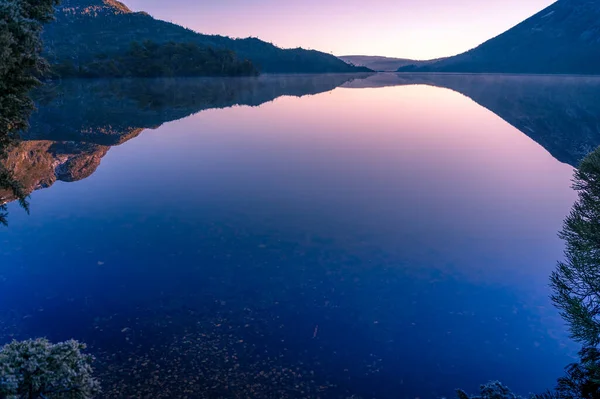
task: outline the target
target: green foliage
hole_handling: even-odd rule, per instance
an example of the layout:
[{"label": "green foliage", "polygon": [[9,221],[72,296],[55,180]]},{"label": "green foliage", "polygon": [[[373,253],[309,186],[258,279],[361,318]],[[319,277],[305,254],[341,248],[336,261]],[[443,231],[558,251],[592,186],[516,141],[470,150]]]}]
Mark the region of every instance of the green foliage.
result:
[{"label": "green foliage", "polygon": [[[43,48],[41,38],[43,25],[53,19],[54,6],[58,4],[58,0],[0,0],[0,160],[5,157],[8,149],[18,137],[19,132],[27,128],[29,117],[34,107],[29,95],[30,90],[40,84],[38,77],[46,70],[47,65],[41,54]],[[10,191],[18,198],[24,208],[28,209],[24,194],[19,184],[12,178],[12,174],[0,164],[0,188]],[[6,206],[0,197],[0,224],[6,225]]]},{"label": "green foliage", "polygon": [[170,42],[160,44],[149,40],[142,43],[132,42],[125,54],[111,57],[103,54],[91,62],[76,67],[71,63],[61,64],[54,66],[54,72],[61,77],[86,77],[90,78],[109,77],[187,77],[210,76],[255,76],[259,73],[249,60],[240,61],[232,51],[223,49],[203,48],[194,43],[180,43]]},{"label": "green foliage", "polygon": [[579,192],[578,199],[565,221],[560,236],[566,243],[565,262],[560,262],[551,277],[551,285],[553,289],[552,299],[569,326],[572,337],[586,347],[597,347],[600,343],[600,149],[596,149],[584,159],[575,174],[573,188]]},{"label": "green foliage", "polygon": [[501,383],[497,381],[493,381],[480,386],[480,394],[470,396],[465,392],[461,390],[457,390],[457,395],[458,399],[522,399],[517,396],[508,388]]},{"label": "green foliage", "polygon": [[[559,379],[555,390],[536,396],[537,399],[600,399],[600,334],[600,147],[584,159],[575,174],[573,188],[578,191],[578,199],[566,219],[559,235],[565,242],[565,260],[559,263],[551,276],[552,300],[569,326],[572,337],[584,347],[579,353],[580,360],[566,368],[566,375]],[[470,397],[462,391],[457,392],[460,399],[495,399],[506,398],[515,399],[514,395],[499,383],[493,383],[483,387],[481,396]]]},{"label": "green foliage", "polygon": [[593,399],[600,398],[600,352],[595,348],[585,348],[580,351],[580,362],[571,365],[566,368],[566,376],[559,379],[556,391],[556,397],[562,399]]},{"label": "green foliage", "polygon": [[580,353],[580,362],[571,365],[566,368],[566,375],[558,380],[558,385],[554,391],[549,391],[543,394],[536,395],[534,399],[595,399],[600,398],[600,352],[595,348],[584,348]]},{"label": "green foliage", "polygon": [[27,120],[34,106],[27,93],[40,82],[36,77],[44,71],[46,64],[41,56],[42,44],[40,37],[43,25],[52,19],[54,5],[58,4],[58,0],[0,0],[0,145],[6,145],[7,141],[17,132],[27,127]]},{"label": "green foliage", "polygon": [[539,396],[540,399],[558,398],[563,399],[591,399],[600,397],[600,352],[597,348],[600,344],[600,147],[584,159],[575,174],[573,188],[578,191],[578,199],[566,219],[559,235],[565,242],[565,261],[559,263],[551,276],[552,300],[569,326],[572,338],[582,344],[583,348],[580,352],[580,361],[567,367],[565,376],[561,378],[555,391]]},{"label": "green foliage", "polygon": [[[26,199],[27,195],[24,191],[21,185],[13,176],[12,172],[1,166],[0,167],[0,189],[6,190],[13,195],[12,196],[18,200],[22,208],[27,212],[29,212],[29,205]],[[2,203],[6,200],[0,196],[0,225],[6,226],[8,225],[7,216],[8,216],[6,204]]]},{"label": "green foliage", "polygon": [[0,397],[10,399],[35,399],[39,398],[58,399],[85,399],[94,397],[100,391],[98,381],[92,376],[93,372],[91,365],[93,358],[89,355],[83,353],[86,346],[74,340],[53,344],[44,339],[37,339],[20,342],[14,341],[0,348]]},{"label": "green foliage", "polygon": [[182,43],[194,43],[200,47],[233,51],[240,60],[248,59],[262,73],[323,73],[368,72],[370,69],[354,67],[330,54],[302,49],[283,49],[255,38],[237,39],[215,35],[203,35],[175,24],[155,19],[145,13],[131,11],[106,0],[65,0],[57,13],[57,20],[48,26],[44,33],[47,57],[52,64],[73,65],[76,69],[98,59],[100,54],[116,57],[127,53],[132,42],[142,43],[146,41],[162,44],[171,42]]}]

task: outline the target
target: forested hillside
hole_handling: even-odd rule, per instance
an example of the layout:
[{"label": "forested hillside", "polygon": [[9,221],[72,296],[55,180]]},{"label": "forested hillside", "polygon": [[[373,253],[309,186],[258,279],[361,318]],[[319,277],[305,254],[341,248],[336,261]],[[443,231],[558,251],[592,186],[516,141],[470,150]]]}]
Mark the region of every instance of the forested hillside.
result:
[{"label": "forested hillside", "polygon": [[200,34],[175,24],[158,20],[143,12],[133,12],[122,3],[112,0],[64,0],[57,9],[55,22],[47,26],[44,35],[46,46],[46,55],[52,64],[59,64],[67,68],[84,69],[95,63],[103,63],[108,58],[123,57],[131,48],[132,42],[142,43],[148,41],[161,45],[168,43],[193,44],[203,49],[211,48],[215,51],[225,50],[234,52],[239,62],[250,61],[258,71],[266,73],[337,73],[369,71],[368,68],[352,66],[332,55],[310,50],[299,49],[282,49],[255,38],[237,39],[221,36]]},{"label": "forested hillside", "polygon": [[238,60],[234,52],[228,50],[208,48],[203,48],[194,43],[178,43],[172,42],[160,44],[149,41],[141,43],[132,41],[129,49],[123,54],[119,54],[112,57],[100,56],[89,62],[82,62],[77,65],[69,61],[54,65],[54,74],[63,77],[84,77],[89,78],[112,77],[186,77],[209,76],[253,76],[258,75],[258,71],[250,61],[246,60],[242,61]]}]

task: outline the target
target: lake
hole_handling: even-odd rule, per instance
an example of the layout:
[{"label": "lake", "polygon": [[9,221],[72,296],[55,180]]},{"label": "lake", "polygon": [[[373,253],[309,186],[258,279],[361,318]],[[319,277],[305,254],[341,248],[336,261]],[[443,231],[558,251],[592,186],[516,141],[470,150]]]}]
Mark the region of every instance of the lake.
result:
[{"label": "lake", "polygon": [[70,81],[46,87],[37,94],[39,108],[21,145],[8,156],[8,165],[30,194],[31,215],[11,202],[8,227],[0,229],[0,342],[43,336],[55,341],[73,338],[88,343],[107,397],[170,398],[452,398],[457,387],[474,393],[481,383],[499,379],[521,395],[551,389],[577,350],[549,299],[549,276],[564,248],[557,234],[577,195],[570,187],[573,168],[586,153],[600,144],[600,78],[577,77],[374,74],[370,75],[308,75],[229,79]]}]

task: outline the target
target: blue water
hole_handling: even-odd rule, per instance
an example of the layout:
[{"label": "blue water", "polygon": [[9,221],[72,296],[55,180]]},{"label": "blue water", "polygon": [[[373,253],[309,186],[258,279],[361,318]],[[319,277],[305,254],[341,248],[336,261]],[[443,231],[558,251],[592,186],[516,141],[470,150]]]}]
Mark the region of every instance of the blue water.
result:
[{"label": "blue water", "polygon": [[[45,336],[55,341],[72,338],[86,342],[95,355],[107,397],[245,397],[239,392],[252,392],[253,397],[390,398],[450,398],[457,387],[474,392],[482,382],[499,379],[521,395],[551,388],[576,351],[548,297],[548,277],[563,250],[556,233],[576,196],[569,187],[573,167],[560,162],[529,137],[468,97],[447,89],[420,85],[373,88],[342,87],[309,96],[283,96],[266,103],[205,110],[151,129],[109,151],[91,177],[73,183],[60,182],[32,193],[30,216],[11,203],[8,228],[0,229],[0,340]],[[198,376],[211,380],[208,389]]]}]

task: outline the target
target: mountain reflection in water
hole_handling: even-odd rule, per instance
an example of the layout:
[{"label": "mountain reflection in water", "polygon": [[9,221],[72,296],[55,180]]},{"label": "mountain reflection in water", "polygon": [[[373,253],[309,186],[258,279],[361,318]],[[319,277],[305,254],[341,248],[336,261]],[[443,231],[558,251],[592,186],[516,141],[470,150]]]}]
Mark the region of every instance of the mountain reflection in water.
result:
[{"label": "mountain reflection in water", "polygon": [[364,79],[346,83],[343,87],[384,87],[404,85],[426,85],[449,89],[467,96],[480,105],[488,109],[540,144],[558,160],[576,167],[581,159],[600,144],[600,77],[570,76],[505,75],[465,74],[376,74]]},{"label": "mountain reflection in water", "polygon": [[[122,144],[136,137],[146,129],[155,129],[167,122],[178,120],[207,109],[232,107],[237,105],[258,106],[282,96],[305,96],[329,91],[356,78],[361,78],[367,75],[329,75],[268,75],[256,78],[226,78],[99,80],[70,80],[43,88],[36,93],[38,108],[31,121],[31,128],[23,136],[24,141],[10,152],[5,164],[28,192],[51,186],[56,180],[71,182],[81,180],[93,174],[110,147]],[[0,199],[10,197],[9,192],[0,190]]]},{"label": "mountain reflection in water", "polygon": [[69,81],[40,91],[31,130],[5,162],[29,192],[50,186],[58,180],[68,182],[33,194],[30,217],[11,205],[11,227],[0,231],[0,339],[45,335],[54,341],[74,337],[91,345],[107,397],[219,397],[294,398],[431,398],[451,395],[457,386],[472,391],[488,379],[501,379],[521,394],[549,388],[569,360],[570,348],[562,323],[548,299],[548,275],[562,251],[556,233],[575,196],[569,187],[572,168],[586,151],[598,144],[597,78],[379,74],[375,75],[266,76],[248,79]]},{"label": "mountain reflection in water", "polygon": [[[303,96],[331,91],[337,87],[368,88],[421,84],[450,89],[465,95],[496,114],[536,141],[560,161],[575,166],[588,153],[600,144],[600,77],[582,77],[438,74],[415,74],[333,75],[269,75],[257,78],[122,80],[74,80],[47,87],[37,93],[39,109],[32,119],[31,128],[24,136],[24,142],[12,151],[5,163],[28,192],[50,186],[57,180],[68,182],[77,181],[92,175],[111,146],[120,145],[136,137],[146,129],[154,129],[167,122],[177,120],[207,109],[231,107],[238,105],[258,106],[282,96]],[[0,192],[0,199],[9,194]]]}]

